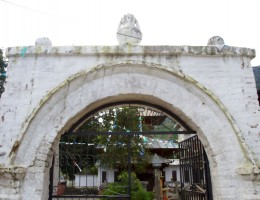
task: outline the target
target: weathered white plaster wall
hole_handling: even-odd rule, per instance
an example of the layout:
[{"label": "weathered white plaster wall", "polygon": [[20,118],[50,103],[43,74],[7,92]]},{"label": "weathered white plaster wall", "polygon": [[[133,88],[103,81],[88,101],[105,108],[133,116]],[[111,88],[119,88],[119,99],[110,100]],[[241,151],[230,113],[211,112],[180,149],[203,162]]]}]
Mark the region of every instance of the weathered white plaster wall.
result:
[{"label": "weathered white plaster wall", "polygon": [[97,175],[93,175],[77,174],[75,176],[75,187],[83,187],[87,186],[92,187],[94,186],[99,187],[102,183],[102,173],[103,171],[106,172],[106,179],[107,183],[111,183],[114,182],[115,172],[115,170],[109,169],[102,167],[98,167],[98,173]]},{"label": "weathered white plaster wall", "polygon": [[6,91],[2,96],[0,108],[0,140],[2,145],[0,160],[0,199],[6,197],[16,199],[48,199],[49,170],[53,154],[56,149],[60,135],[82,116],[101,105],[122,100],[138,100],[160,105],[177,115],[196,131],[204,146],[209,159],[212,179],[214,199],[258,199],[260,194],[259,170],[260,160],[260,109],[258,105],[255,85],[250,61],[254,56],[254,50],[225,46],[221,49],[213,46],[196,47],[184,46],[126,46],[84,47],[62,47],[40,46],[9,48],[7,52],[10,59]]},{"label": "weathered white plaster wall", "polygon": [[91,187],[95,186],[98,187],[100,186],[100,182],[97,175],[90,175],[76,174],[75,177],[75,187],[83,187],[87,186]]},{"label": "weathered white plaster wall", "polygon": [[179,165],[170,165],[172,166],[168,166],[163,169],[164,172],[165,170],[165,181],[168,182],[172,182],[172,171],[176,171],[177,175],[177,181],[180,181],[180,169]]}]

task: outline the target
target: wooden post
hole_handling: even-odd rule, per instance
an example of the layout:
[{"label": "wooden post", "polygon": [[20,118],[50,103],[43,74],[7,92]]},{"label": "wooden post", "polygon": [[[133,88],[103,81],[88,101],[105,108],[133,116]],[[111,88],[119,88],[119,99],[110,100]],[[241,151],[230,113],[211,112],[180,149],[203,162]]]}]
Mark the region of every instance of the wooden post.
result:
[{"label": "wooden post", "polygon": [[161,174],[160,170],[156,168],[154,171],[155,179],[154,193],[155,193],[154,199],[157,200],[162,200],[162,192],[161,183],[160,178],[161,180]]}]

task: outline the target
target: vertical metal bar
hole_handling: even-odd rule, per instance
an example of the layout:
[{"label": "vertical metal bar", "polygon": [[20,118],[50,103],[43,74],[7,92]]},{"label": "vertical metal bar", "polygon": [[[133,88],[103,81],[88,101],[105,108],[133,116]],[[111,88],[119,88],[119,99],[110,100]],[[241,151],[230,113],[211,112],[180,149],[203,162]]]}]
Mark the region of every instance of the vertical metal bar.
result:
[{"label": "vertical metal bar", "polygon": [[87,135],[87,143],[86,141],[87,149],[87,153],[86,151],[87,155],[87,159],[86,170],[86,187],[88,187],[88,179],[87,181],[88,177],[89,161],[89,135]]},{"label": "vertical metal bar", "polygon": [[53,190],[53,181],[54,173],[54,169],[55,155],[53,155],[52,164],[50,170],[50,177],[49,192],[49,196],[48,200],[52,200]]},{"label": "vertical metal bar", "polygon": [[[66,180],[69,180],[69,174],[68,176],[69,172],[68,174],[69,169],[68,171],[69,166],[70,162],[69,164],[71,158],[70,157],[68,153],[69,151],[69,145],[64,145],[62,146],[65,146],[66,151],[67,152],[63,155],[66,156],[66,165],[65,163],[66,167]],[[66,140],[68,144],[70,144],[70,136],[67,136],[65,142]],[[59,183],[60,181],[60,174],[59,176]],[[61,173],[61,170],[60,171]]]},{"label": "vertical metal bar", "polygon": [[194,145],[193,138],[190,138],[192,139],[188,141],[189,143],[190,148],[189,153],[189,157],[190,163],[189,167],[190,173],[190,178],[192,185],[194,182],[194,160],[193,153]]},{"label": "vertical metal bar", "polygon": [[[82,152],[83,152],[82,149],[82,136],[78,136],[80,137],[80,145],[79,143],[80,147],[80,149],[79,156],[80,154],[80,159],[82,159],[82,155],[83,157]],[[81,184],[81,175],[79,175],[79,181],[78,185],[80,188]],[[83,169],[82,165],[80,165],[82,169]],[[78,162],[81,163],[82,163],[82,161]],[[76,183],[75,182],[75,184],[76,184]]]},{"label": "vertical metal bar", "polygon": [[183,182],[182,173],[183,175],[182,171],[183,167],[182,160],[182,149],[181,151],[182,147],[182,143],[180,143],[178,144],[179,148],[179,153],[178,151],[179,155],[180,169],[180,181],[181,185],[180,183],[181,190],[182,188],[182,184]]},{"label": "vertical metal bar", "polygon": [[205,164],[204,166],[205,172],[206,187],[207,191],[206,189],[206,194],[205,198],[208,200],[212,200],[213,199],[212,190],[211,176],[210,172],[209,163],[205,150],[203,151]]},{"label": "vertical metal bar", "polygon": [[[73,152],[72,156],[73,160],[73,164],[72,163],[73,168],[73,172],[72,183],[72,187],[75,187],[74,183],[75,185],[75,171],[76,165],[74,163],[76,163],[76,155],[75,157],[76,153],[76,144],[75,146],[76,142],[76,138],[75,137],[77,136],[73,135],[72,137],[73,139],[72,140]],[[74,180],[73,182],[73,178],[74,176]]]},{"label": "vertical metal bar", "polygon": [[[59,152],[58,156],[59,154],[58,161],[58,183],[60,180],[61,173],[61,169],[62,165],[61,167],[62,163],[61,165],[62,161],[63,160],[61,160],[63,155],[62,152],[62,143],[59,143]],[[66,167],[67,169],[67,163],[66,165],[65,163]],[[65,172],[67,172],[67,170],[66,168]],[[58,184],[57,182],[56,184]]]},{"label": "vertical metal bar", "polygon": [[128,151],[128,194],[130,197],[131,200],[131,136],[130,134],[126,137],[128,137],[128,145],[127,143]]}]

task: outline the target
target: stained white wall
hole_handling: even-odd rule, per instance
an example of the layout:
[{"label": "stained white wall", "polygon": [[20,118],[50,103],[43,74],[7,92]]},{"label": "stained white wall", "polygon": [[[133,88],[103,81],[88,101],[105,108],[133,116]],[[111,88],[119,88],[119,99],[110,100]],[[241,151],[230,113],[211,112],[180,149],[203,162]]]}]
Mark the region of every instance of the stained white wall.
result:
[{"label": "stained white wall", "polygon": [[180,166],[178,165],[171,165],[169,166],[164,168],[163,170],[165,173],[165,181],[168,182],[172,182],[171,177],[172,179],[172,171],[176,171],[177,175],[177,181],[180,181]]},{"label": "stained white wall", "polygon": [[8,195],[14,199],[47,199],[48,195],[49,173],[52,157],[56,149],[60,135],[64,132],[83,115],[104,104],[119,101],[137,100],[159,105],[176,114],[194,130],[196,130],[209,158],[212,179],[214,199],[257,199],[260,194],[259,183],[260,147],[259,126],[260,109],[258,104],[254,79],[250,61],[254,56],[254,51],[250,49],[225,46],[221,48],[209,46],[201,47],[179,46],[139,46],[71,47],[35,46],[10,48],[6,51],[9,58],[8,76],[6,85],[6,92],[2,94],[0,109],[0,139],[1,143],[0,152],[0,198],[4,198]]},{"label": "stained white wall", "polygon": [[75,177],[75,187],[96,187],[100,186],[99,180],[97,175],[88,175],[80,174],[76,174]]},{"label": "stained white wall", "polygon": [[102,167],[98,167],[98,174],[96,175],[92,175],[76,174],[75,177],[75,187],[86,187],[84,186],[94,187],[92,186],[99,187],[102,183],[102,172],[106,172],[106,179],[107,183],[111,183],[114,182],[114,178],[115,170],[111,169],[109,169]]}]

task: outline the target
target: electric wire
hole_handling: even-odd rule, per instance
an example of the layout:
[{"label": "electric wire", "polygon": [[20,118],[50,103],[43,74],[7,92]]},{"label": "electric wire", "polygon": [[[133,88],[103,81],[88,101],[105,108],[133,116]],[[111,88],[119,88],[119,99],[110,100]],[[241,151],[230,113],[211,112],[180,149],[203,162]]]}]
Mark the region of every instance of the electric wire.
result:
[{"label": "electric wire", "polygon": [[33,12],[40,13],[40,14],[49,15],[48,13],[38,10],[24,6],[20,4],[18,4],[5,0],[0,0],[1,1],[5,3],[13,5],[21,8],[29,10]]}]

